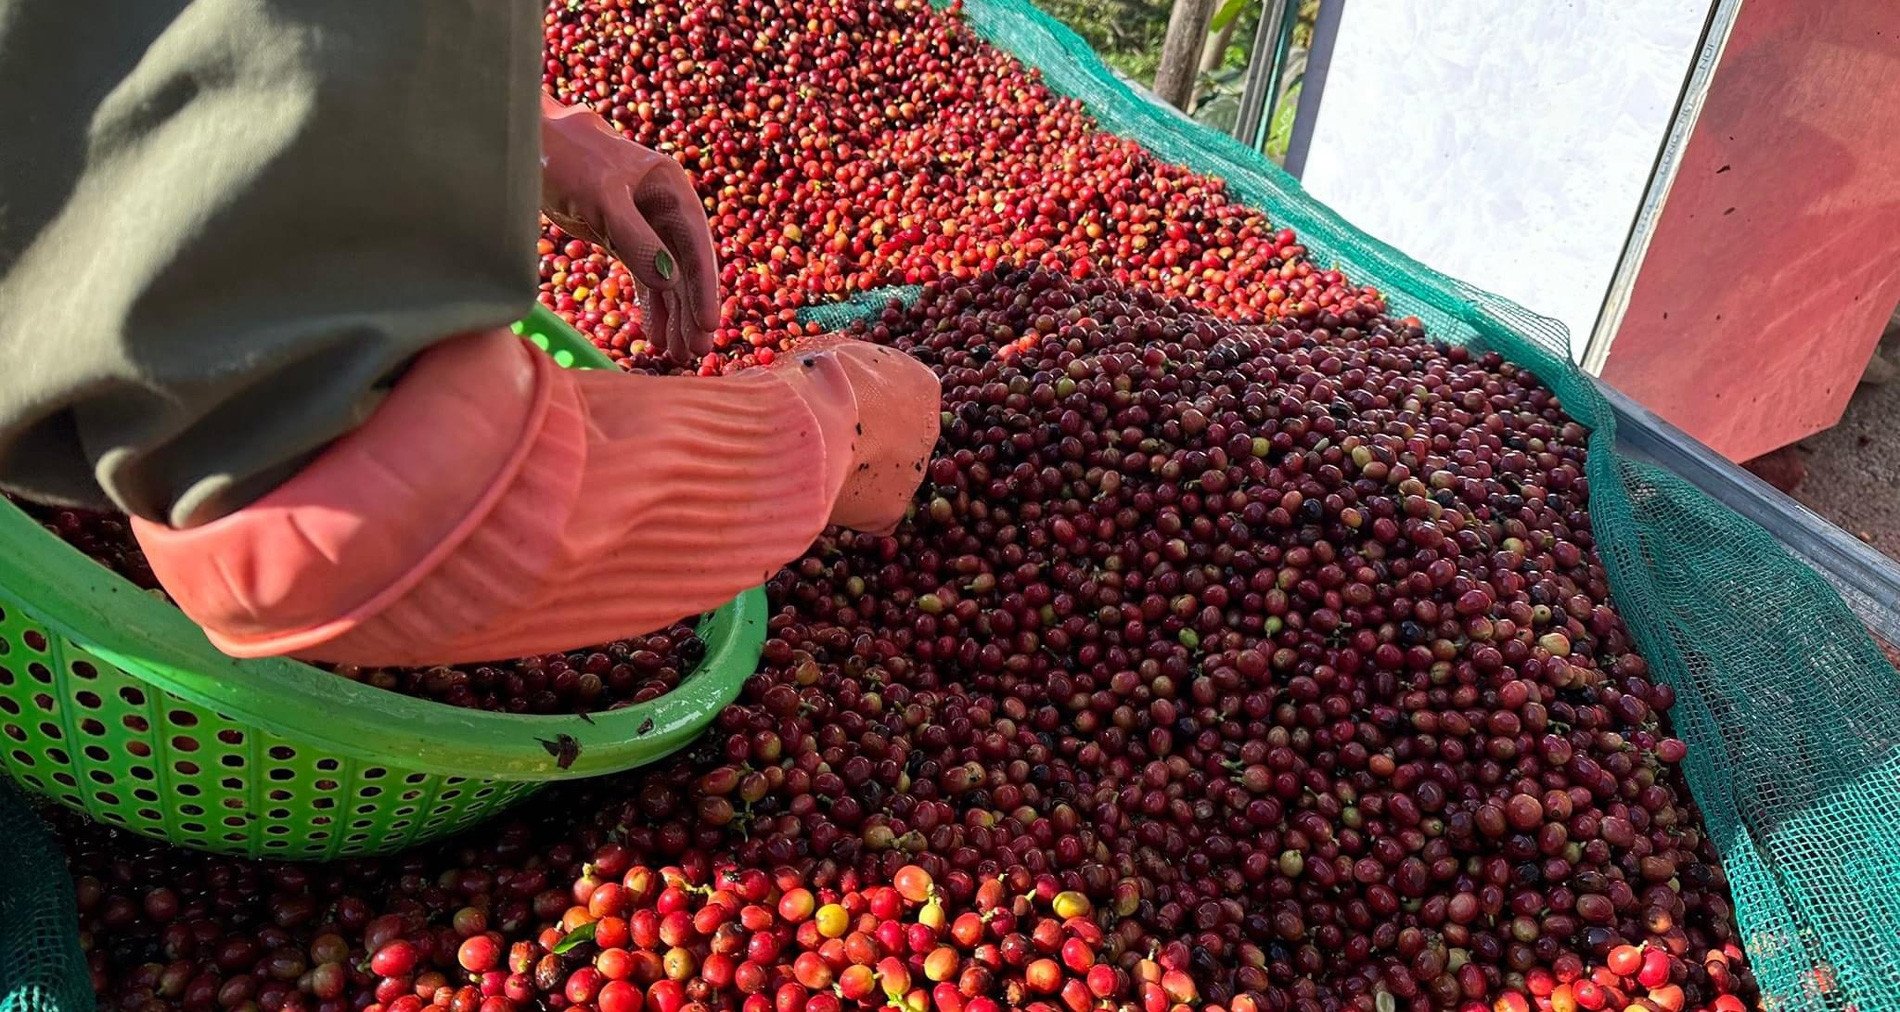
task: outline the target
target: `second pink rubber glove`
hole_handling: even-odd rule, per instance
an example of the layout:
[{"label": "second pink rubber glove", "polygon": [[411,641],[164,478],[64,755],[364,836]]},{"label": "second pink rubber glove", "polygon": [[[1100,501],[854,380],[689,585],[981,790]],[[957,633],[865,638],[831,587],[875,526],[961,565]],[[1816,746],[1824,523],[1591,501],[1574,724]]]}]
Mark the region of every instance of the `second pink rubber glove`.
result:
[{"label": "second pink rubber glove", "polygon": [[422,355],[371,418],[282,486],[245,509],[205,526],[182,531],[135,519],[134,528],[157,576],[185,612],[226,652],[241,657],[285,654],[343,664],[416,666],[489,660],[569,649],[647,632],[719,605],[800,555],[828,523],[886,532],[904,516],[938,432],[939,390],[935,374],[900,352],[852,341],[785,355],[773,368],[705,379],[564,370],[512,335],[498,332],[453,339]]},{"label": "second pink rubber glove", "polygon": [[703,206],[686,171],[669,156],[626,140],[599,116],[580,106],[569,107],[544,94],[542,100],[543,212],[569,235],[610,248],[640,284],[644,331],[649,341],[679,364],[694,362],[709,350],[720,316],[717,257]]}]

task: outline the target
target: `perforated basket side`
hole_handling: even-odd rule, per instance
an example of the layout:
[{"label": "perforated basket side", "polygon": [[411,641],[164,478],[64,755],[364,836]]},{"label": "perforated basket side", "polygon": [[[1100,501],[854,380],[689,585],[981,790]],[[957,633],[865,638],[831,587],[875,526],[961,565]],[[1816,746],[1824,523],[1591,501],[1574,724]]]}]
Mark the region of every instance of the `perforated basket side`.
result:
[{"label": "perforated basket side", "polygon": [[270,857],[317,859],[389,851],[472,824],[531,792],[538,784],[434,775],[385,763],[328,754],[297,739],[275,734],[162,690],[33,621],[22,604],[0,591],[0,763],[17,782],[106,823],[195,848]]},{"label": "perforated basket side", "polygon": [[[767,606],[761,589],[751,590],[700,621],[706,656],[671,692],[651,701],[597,714],[534,716],[466,710],[384,691],[288,660],[236,661],[215,651],[183,613],[85,558],[6,501],[0,506],[0,662],[0,768],[28,789],[115,825],[187,846],[261,856],[319,858],[392,851],[472,824],[531,792],[538,783],[618,771],[660,758],[690,742],[739,691],[758,663]],[[611,361],[542,307],[516,328],[570,367],[611,368]]]}]

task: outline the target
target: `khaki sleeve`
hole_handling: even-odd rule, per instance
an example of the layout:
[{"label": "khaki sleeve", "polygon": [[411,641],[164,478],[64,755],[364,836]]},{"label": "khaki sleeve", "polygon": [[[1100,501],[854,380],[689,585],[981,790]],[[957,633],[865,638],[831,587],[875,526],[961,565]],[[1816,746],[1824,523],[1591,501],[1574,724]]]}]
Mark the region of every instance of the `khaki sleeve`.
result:
[{"label": "khaki sleeve", "polygon": [[506,324],[528,308],[535,288],[534,242],[539,191],[538,80],[541,4],[526,0],[94,0],[77,13],[69,0],[0,0],[0,485],[30,497],[81,505],[113,505],[154,522],[191,527],[240,508],[280,483],[313,454],[365,418],[388,383],[421,349],[452,335]]}]

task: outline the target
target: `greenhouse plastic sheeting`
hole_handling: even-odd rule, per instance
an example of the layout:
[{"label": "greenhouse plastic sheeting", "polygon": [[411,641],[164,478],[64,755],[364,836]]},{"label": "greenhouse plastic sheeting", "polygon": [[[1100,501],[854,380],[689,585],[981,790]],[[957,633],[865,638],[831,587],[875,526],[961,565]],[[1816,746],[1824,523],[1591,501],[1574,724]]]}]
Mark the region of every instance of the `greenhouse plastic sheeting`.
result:
[{"label": "greenhouse plastic sheeting", "polygon": [[[1657,677],[1676,688],[1675,727],[1691,746],[1684,771],[1727,869],[1747,949],[1770,1009],[1869,1011],[1900,1007],[1900,676],[1825,580],[1787,554],[1771,536],[1670,473],[1615,453],[1615,417],[1589,378],[1570,363],[1561,326],[1431,270],[1358,230],[1304,193],[1298,183],[1243,145],[1143,100],[1118,81],[1076,35],[1020,0],[966,0],[962,15],[978,33],[1040,71],[1049,87],[1081,101],[1105,128],[1139,142],[1164,159],[1226,180],[1231,194],[1298,232],[1317,262],[1336,264],[1360,283],[1378,286],[1398,312],[1418,315],[1436,338],[1498,352],[1531,369],[1561,397],[1570,414],[1592,428],[1588,466],[1593,523],[1617,604]],[[77,1012],[90,1006],[63,870],[19,813],[17,799],[0,794],[0,828],[28,859],[1,862],[0,979],[0,1012]],[[838,326],[915,291],[887,293],[808,313],[807,318]],[[38,856],[42,874],[24,882],[18,873]],[[1389,171],[1390,160],[1374,160],[1367,171]]]}]

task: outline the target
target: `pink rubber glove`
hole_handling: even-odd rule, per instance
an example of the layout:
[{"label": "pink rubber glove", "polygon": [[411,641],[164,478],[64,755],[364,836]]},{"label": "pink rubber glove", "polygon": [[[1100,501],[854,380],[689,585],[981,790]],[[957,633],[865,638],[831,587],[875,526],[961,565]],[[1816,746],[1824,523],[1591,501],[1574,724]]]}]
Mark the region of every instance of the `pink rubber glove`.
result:
[{"label": "pink rubber glove", "polygon": [[452,339],[422,355],[368,421],[283,485],[248,508],[188,531],[134,519],[134,529],[162,585],[222,650],[241,658],[281,654],[367,666],[465,663],[565,650],[647,632],[719,605],[799,556],[829,522],[886,532],[904,517],[936,438],[940,410],[937,378],[923,365],[893,350],[848,341],[785,356],[772,368],[707,379],[563,370],[518,338],[499,332]]},{"label": "pink rubber glove", "polygon": [[670,157],[624,139],[602,118],[586,108],[566,106],[542,94],[543,212],[568,234],[611,250],[640,284],[645,330],[651,342],[678,363],[689,364],[711,350],[712,332],[719,326],[718,270],[715,247],[701,201],[684,169]]}]

